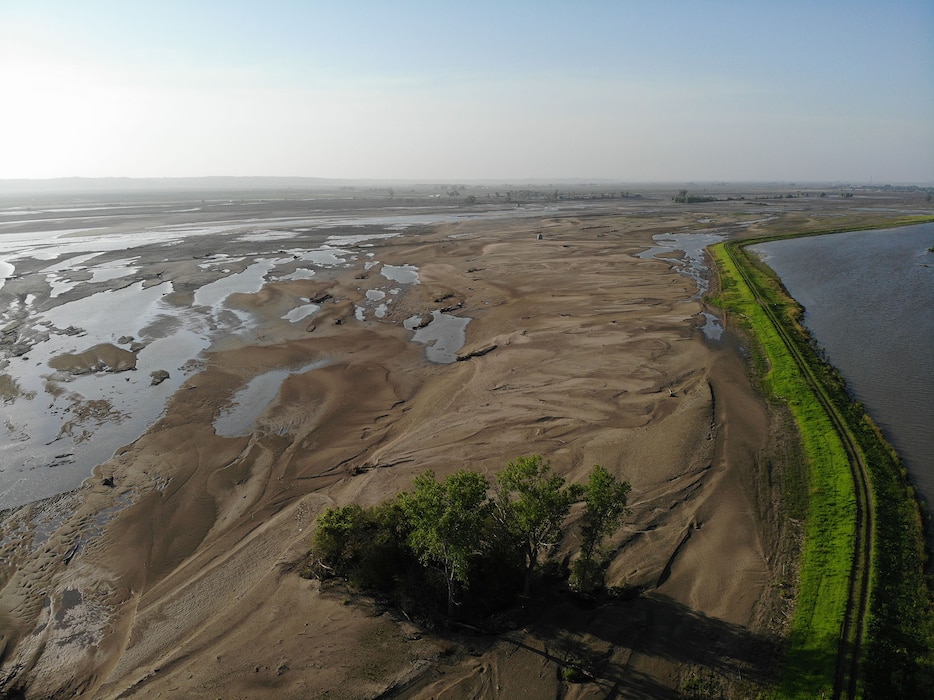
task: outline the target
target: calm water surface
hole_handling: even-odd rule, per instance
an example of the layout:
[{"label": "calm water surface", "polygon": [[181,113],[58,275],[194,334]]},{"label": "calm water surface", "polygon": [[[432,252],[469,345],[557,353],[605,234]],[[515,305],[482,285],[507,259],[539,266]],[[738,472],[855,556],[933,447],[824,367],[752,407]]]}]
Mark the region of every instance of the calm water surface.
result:
[{"label": "calm water surface", "polygon": [[927,252],[934,244],[934,223],[902,228],[837,234],[766,243],[751,247],[781,278],[791,295],[806,309],[804,321],[833,364],[841,371],[856,398],[861,401],[901,456],[924,500],[934,505],[934,350],[934,253]]},{"label": "calm water surface", "polygon": [[[193,221],[184,212],[199,212],[199,206],[127,221],[102,217],[96,230],[68,227],[68,213],[54,219],[33,218],[20,207],[4,208],[0,202],[0,366],[0,511],[75,489],[122,446],[130,444],[159,418],[168,400],[192,372],[198,371],[204,352],[232,343],[264,344],[267,330],[261,317],[226,303],[230,294],[255,294],[269,281],[312,278],[324,269],[379,266],[384,289],[370,289],[355,307],[358,322],[386,317],[388,307],[406,284],[419,284],[418,268],[411,265],[384,265],[373,257],[373,241],[403,234],[412,225],[541,215],[554,209],[537,207],[474,212],[393,210],[377,216],[357,212],[296,218],[257,214],[247,206],[242,215]],[[310,371],[310,367],[275,370],[252,379],[217,420],[215,428],[221,435],[238,436],[246,433],[278,393],[279,386],[291,373]],[[92,372],[78,376],[53,371],[48,362],[55,357],[107,343],[128,347],[139,340],[137,372]],[[429,362],[452,363],[465,340],[464,328],[470,319],[437,313],[432,322],[412,335],[412,341],[425,344]],[[196,260],[199,271],[186,282],[194,297],[191,304],[172,302],[175,282],[162,279],[162,264],[185,265]],[[281,319],[295,324],[303,321],[320,308],[307,297],[293,297]],[[151,371],[167,371],[170,378],[153,386]],[[121,251],[127,254],[100,262],[96,257]],[[290,333],[274,322],[275,333]],[[213,235],[210,245],[197,239]],[[221,252],[229,244],[237,253]],[[201,250],[216,247],[208,257]]]}]

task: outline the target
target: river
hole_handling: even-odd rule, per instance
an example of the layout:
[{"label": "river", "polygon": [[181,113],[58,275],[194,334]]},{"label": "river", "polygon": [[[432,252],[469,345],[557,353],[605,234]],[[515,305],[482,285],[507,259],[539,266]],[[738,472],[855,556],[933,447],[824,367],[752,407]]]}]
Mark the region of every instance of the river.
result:
[{"label": "river", "polygon": [[934,337],[934,251],[934,223],[889,229],[853,232],[769,242],[750,247],[778,274],[790,294],[805,308],[804,324],[845,378],[853,396],[861,402],[900,455],[923,501],[934,505]]}]

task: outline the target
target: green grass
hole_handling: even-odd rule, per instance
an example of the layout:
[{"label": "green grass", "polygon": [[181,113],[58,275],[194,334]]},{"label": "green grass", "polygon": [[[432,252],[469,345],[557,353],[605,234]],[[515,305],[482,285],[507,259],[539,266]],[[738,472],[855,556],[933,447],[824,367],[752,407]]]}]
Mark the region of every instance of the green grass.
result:
[{"label": "green grass", "polygon": [[[759,344],[757,359],[764,385],[772,398],[786,404],[796,423],[807,463],[808,493],[804,548],[801,555],[796,612],[791,628],[786,678],[780,690],[780,697],[817,697],[832,690],[837,646],[846,606],[855,530],[855,495],[849,464],[844,448],[829,419],[787,350],[781,337],[745,283],[721,244],[710,249],[721,276],[721,303],[733,318],[740,318]],[[780,296],[774,282],[764,277],[761,270],[749,269],[759,284],[770,293],[769,302],[776,306],[781,316],[792,321],[799,313],[793,302]]]},{"label": "green grass", "polygon": [[[770,397],[787,405],[796,423],[807,464],[807,484],[790,484],[791,489],[806,489],[808,500],[804,543],[800,561],[796,614],[792,621],[784,675],[776,697],[787,698],[830,696],[832,688],[838,638],[845,608],[855,529],[855,502],[853,481],[844,448],[823,408],[805,380],[774,326],[746,285],[725,248],[764,240],[723,243],[711,249],[721,280],[720,297],[710,300],[725,308],[730,319],[741,322],[753,338],[753,362]],[[934,697],[934,627],[929,584],[924,577],[925,547],[919,507],[899,459],[859,404],[850,399],[845,383],[835,369],[823,362],[806,332],[798,323],[802,309],[790,298],[772,271],[740,250],[739,260],[785,327],[792,331],[797,346],[805,350],[809,369],[819,378],[821,389],[841,414],[868,463],[873,494],[874,541],[869,625],[863,648],[861,691],[864,697]],[[877,224],[883,228],[931,221],[934,217],[906,217]]]},{"label": "green grass", "polygon": [[877,215],[871,217],[862,214],[857,216],[845,217],[837,226],[830,228],[825,227],[826,221],[790,220],[776,223],[773,233],[755,237],[755,239],[746,239],[733,242],[741,246],[791,238],[795,238],[880,229],[887,229],[934,222],[934,215],[904,215],[896,217]]}]

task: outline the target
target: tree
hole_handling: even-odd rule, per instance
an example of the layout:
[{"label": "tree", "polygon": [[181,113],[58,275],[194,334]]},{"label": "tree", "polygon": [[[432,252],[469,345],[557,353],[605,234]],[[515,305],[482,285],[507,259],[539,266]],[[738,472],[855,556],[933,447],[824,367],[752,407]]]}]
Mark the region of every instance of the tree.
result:
[{"label": "tree", "polygon": [[327,509],[318,516],[312,540],[312,549],[317,565],[322,565],[329,575],[337,575],[345,578],[353,585],[368,591],[388,591],[411,560],[405,548],[407,526],[402,511],[394,501],[365,509],[356,504]]},{"label": "tree", "polygon": [[524,556],[525,568],[524,594],[528,597],[535,568],[542,553],[559,542],[562,535],[562,527],[573,503],[583,496],[583,488],[578,484],[567,485],[564,478],[552,473],[550,466],[540,455],[519,458],[510,464],[497,476],[497,492],[494,506],[496,517],[510,538],[514,539]]},{"label": "tree", "polygon": [[447,588],[447,615],[453,618],[456,584],[468,585],[471,559],[481,550],[485,522],[490,506],[487,500],[488,480],[480,473],[460,470],[439,483],[431,470],[415,478],[413,492],[401,494],[399,503],[409,522],[408,542],[420,560],[425,566],[436,565],[443,571]]},{"label": "tree", "polygon": [[586,489],[585,500],[586,506],[581,525],[581,553],[572,570],[572,584],[584,592],[592,592],[603,586],[603,574],[608,563],[605,555],[600,548],[605,539],[614,534],[621,524],[623,516],[628,513],[627,498],[631,488],[630,484],[619,480],[600,465],[595,465],[591,473]]},{"label": "tree", "polygon": [[330,568],[341,567],[357,561],[361,553],[356,533],[363,529],[365,520],[365,511],[359,506],[354,504],[347,506],[327,509],[318,516],[315,530],[312,539],[312,547],[318,559]]}]

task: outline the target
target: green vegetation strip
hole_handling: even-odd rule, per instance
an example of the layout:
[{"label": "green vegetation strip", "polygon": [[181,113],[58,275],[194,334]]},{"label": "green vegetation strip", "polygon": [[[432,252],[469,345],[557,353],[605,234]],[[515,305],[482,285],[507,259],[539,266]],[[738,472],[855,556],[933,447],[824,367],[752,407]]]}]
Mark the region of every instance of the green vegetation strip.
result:
[{"label": "green vegetation strip", "polygon": [[[781,695],[785,697],[817,697],[821,692],[830,695],[834,682],[834,665],[848,594],[855,527],[855,496],[849,465],[844,449],[830,421],[786,347],[782,337],[736,267],[736,263],[723,244],[712,250],[720,272],[722,300],[728,311],[741,318],[760,343],[764,361],[769,368],[763,377],[771,395],[786,401],[797,423],[809,469],[809,495],[805,541],[802,554],[797,609],[791,631],[791,642],[787,660],[788,671]],[[780,310],[786,315],[791,311],[786,307]]]},{"label": "green vegetation strip", "polygon": [[[932,614],[923,574],[924,540],[917,503],[899,460],[859,404],[852,402],[837,371],[819,359],[819,353],[798,321],[801,311],[771,270],[742,251],[745,246],[765,239],[721,243],[711,249],[721,277],[720,298],[714,300],[750,331],[757,344],[753,354],[769,394],[787,405],[797,424],[808,468],[808,499],[804,545],[800,563],[797,609],[791,628],[784,678],[777,695],[783,698],[847,696],[882,697],[930,697]],[[872,498],[861,507],[850,461],[864,464],[871,480]],[[862,684],[857,688],[855,666],[841,685],[838,659],[845,650],[862,660]],[[861,595],[854,596],[854,586],[862,580],[871,585],[869,632],[863,640]],[[855,553],[869,553],[868,543],[873,541],[871,569],[866,569]],[[860,522],[865,530],[872,524],[872,532],[858,532]],[[858,539],[868,544],[857,550]],[[898,224],[916,223],[920,220],[904,220]]]}]

